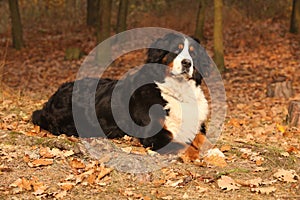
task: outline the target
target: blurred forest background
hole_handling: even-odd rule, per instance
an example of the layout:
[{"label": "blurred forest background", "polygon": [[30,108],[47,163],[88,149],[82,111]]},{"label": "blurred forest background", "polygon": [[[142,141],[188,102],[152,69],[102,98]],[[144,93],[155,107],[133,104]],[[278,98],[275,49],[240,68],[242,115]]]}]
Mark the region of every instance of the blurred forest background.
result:
[{"label": "blurred forest background", "polygon": [[[291,25],[293,0],[248,0],[244,1],[236,0],[218,0],[214,1],[202,0],[176,0],[172,1],[164,0],[149,1],[127,0],[115,0],[111,1],[105,0],[28,0],[0,0],[0,31],[1,41],[0,41],[2,60],[8,59],[14,54],[19,58],[19,65],[27,69],[32,65],[41,65],[36,61],[44,57],[43,52],[47,53],[50,57],[54,55],[53,59],[57,61],[63,58],[62,62],[56,63],[51,59],[47,61],[52,63],[48,68],[62,67],[72,70],[72,64],[63,63],[66,57],[68,60],[79,59],[93,49],[97,43],[116,33],[126,30],[139,27],[163,27],[182,32],[188,35],[196,35],[214,58],[221,71],[223,71],[230,61],[224,63],[224,53],[226,58],[232,50],[239,53],[257,48],[269,39],[290,37],[289,32],[297,33],[297,26],[293,30]],[[14,70],[10,67],[10,63],[1,64],[1,69],[3,78],[6,82],[10,73],[21,73],[18,67]],[[17,49],[24,48],[21,53],[10,53],[12,45]],[[12,5],[18,5],[19,14],[14,11],[18,8]],[[296,12],[299,8],[299,0],[293,1],[298,2]],[[11,21],[10,14],[12,12],[12,19],[21,19]],[[294,18],[299,18],[299,10]],[[34,55],[28,55],[22,58],[26,53]],[[47,67],[41,71],[49,70]],[[220,2],[224,5],[217,6]],[[296,19],[294,24],[299,24]],[[16,28],[11,28],[13,23]],[[55,56],[58,52],[61,56]],[[13,80],[14,84],[19,81]],[[238,64],[232,63],[235,67]],[[13,35],[15,39],[11,40]],[[46,65],[45,61],[42,65]]]}]

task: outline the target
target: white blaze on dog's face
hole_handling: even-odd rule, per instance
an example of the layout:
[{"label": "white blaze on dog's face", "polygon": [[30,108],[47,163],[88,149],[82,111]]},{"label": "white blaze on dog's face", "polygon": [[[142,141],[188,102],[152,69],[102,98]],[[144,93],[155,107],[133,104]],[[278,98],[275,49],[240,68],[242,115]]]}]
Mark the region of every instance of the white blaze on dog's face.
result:
[{"label": "white blaze on dog's face", "polygon": [[188,74],[189,77],[192,77],[193,73],[193,60],[189,52],[190,46],[190,44],[187,38],[184,38],[184,40],[183,44],[181,44],[180,43],[179,48],[182,48],[182,50],[176,57],[173,62],[173,66],[171,72],[173,75],[177,75],[185,73]]}]

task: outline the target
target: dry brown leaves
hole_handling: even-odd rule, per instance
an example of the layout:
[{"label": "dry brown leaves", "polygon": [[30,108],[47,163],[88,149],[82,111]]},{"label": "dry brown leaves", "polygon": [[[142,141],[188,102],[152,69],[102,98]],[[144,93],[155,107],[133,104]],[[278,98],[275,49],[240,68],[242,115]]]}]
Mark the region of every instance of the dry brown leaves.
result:
[{"label": "dry brown leaves", "polygon": [[293,183],[298,182],[299,178],[300,177],[296,174],[295,170],[288,170],[282,169],[278,169],[278,170],[273,176],[279,180],[284,182]]},{"label": "dry brown leaves", "polygon": [[272,180],[264,180],[260,177],[248,180],[234,179],[228,176],[221,176],[221,178],[217,180],[217,185],[218,183],[219,188],[225,191],[238,190],[242,187],[249,187],[251,192],[254,192],[260,194],[270,194],[275,192],[276,191],[276,187],[270,185],[274,185],[277,181],[278,180],[287,183],[297,183],[299,178],[300,177],[296,174],[295,170],[290,170],[278,169],[278,171],[272,175],[277,179],[271,179],[272,177],[269,178]]},{"label": "dry brown leaves", "polygon": [[[75,186],[82,185],[98,185],[103,186],[107,185],[110,181],[109,175],[113,169],[105,167],[100,163],[96,161],[87,162],[79,158],[73,157],[75,153],[71,150],[60,150],[56,148],[42,147],[32,147],[32,150],[26,151],[24,156],[23,161],[27,163],[29,167],[40,168],[57,164],[62,161],[68,163],[73,173],[67,176],[65,179],[58,183],[60,190],[54,193],[52,192],[48,193],[48,188],[43,182],[39,181],[37,177],[34,177],[27,179],[23,177],[19,178],[9,185],[11,189],[10,193],[16,194],[26,192],[32,192],[32,194],[42,196],[52,196],[56,198],[62,198],[66,196]],[[9,171],[9,169],[5,167],[1,167],[2,171]]]},{"label": "dry brown leaves", "polygon": [[43,194],[48,187],[41,182],[39,182],[37,177],[32,177],[31,179],[27,179],[23,177],[16,180],[11,184],[10,183],[9,187],[12,188],[12,192],[13,194],[17,194],[26,191],[30,191],[35,195],[39,195]]}]

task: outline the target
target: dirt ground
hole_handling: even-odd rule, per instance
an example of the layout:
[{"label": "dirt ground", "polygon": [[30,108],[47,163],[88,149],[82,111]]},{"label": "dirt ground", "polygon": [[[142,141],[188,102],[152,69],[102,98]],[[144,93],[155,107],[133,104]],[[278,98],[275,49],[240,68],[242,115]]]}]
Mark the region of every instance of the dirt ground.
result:
[{"label": "dirt ground", "polygon": [[[88,153],[82,139],[61,136],[57,137],[40,130],[30,122],[31,113],[42,105],[61,83],[73,80],[83,59],[70,61],[64,59],[65,47],[76,44],[88,53],[93,47],[93,35],[91,30],[79,29],[76,39],[60,33],[43,32],[30,41],[22,51],[14,51],[5,40],[1,40],[0,67],[1,74],[0,113],[0,199],[167,199],[296,199],[300,199],[300,129],[288,127],[286,123],[289,101],[300,99],[300,39],[282,30],[288,25],[280,20],[275,22],[266,20],[242,28],[237,27],[233,30],[225,29],[225,58],[227,71],[222,75],[226,91],[227,101],[227,114],[222,134],[215,146],[224,153],[225,157],[188,163],[183,162],[176,156],[172,157],[156,155],[161,160],[168,159],[167,165],[146,173],[128,173],[105,164],[114,158],[101,155],[97,160]],[[293,81],[294,95],[291,99],[266,97],[267,86],[277,76],[283,76]],[[144,51],[138,51],[117,60],[109,71],[107,76],[118,77],[130,68],[144,62]],[[130,138],[111,141],[115,148],[124,152],[127,156],[132,154],[146,156],[153,153],[141,148]],[[212,53],[212,43],[209,37],[205,47]],[[268,26],[268,30],[260,29]],[[245,32],[249,33],[246,35],[239,34]]]}]

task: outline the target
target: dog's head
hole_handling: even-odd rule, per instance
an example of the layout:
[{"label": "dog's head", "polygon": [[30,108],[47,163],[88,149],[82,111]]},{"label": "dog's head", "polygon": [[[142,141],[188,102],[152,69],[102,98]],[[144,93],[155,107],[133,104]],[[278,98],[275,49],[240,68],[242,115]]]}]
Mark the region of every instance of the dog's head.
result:
[{"label": "dog's head", "polygon": [[183,36],[178,34],[170,33],[159,39],[152,44],[148,51],[147,63],[157,63],[162,64],[168,66],[166,75],[173,76],[184,75],[188,79],[194,79],[197,85],[201,83],[202,78],[209,75],[211,62],[210,58],[203,47],[199,43],[198,39]]}]

